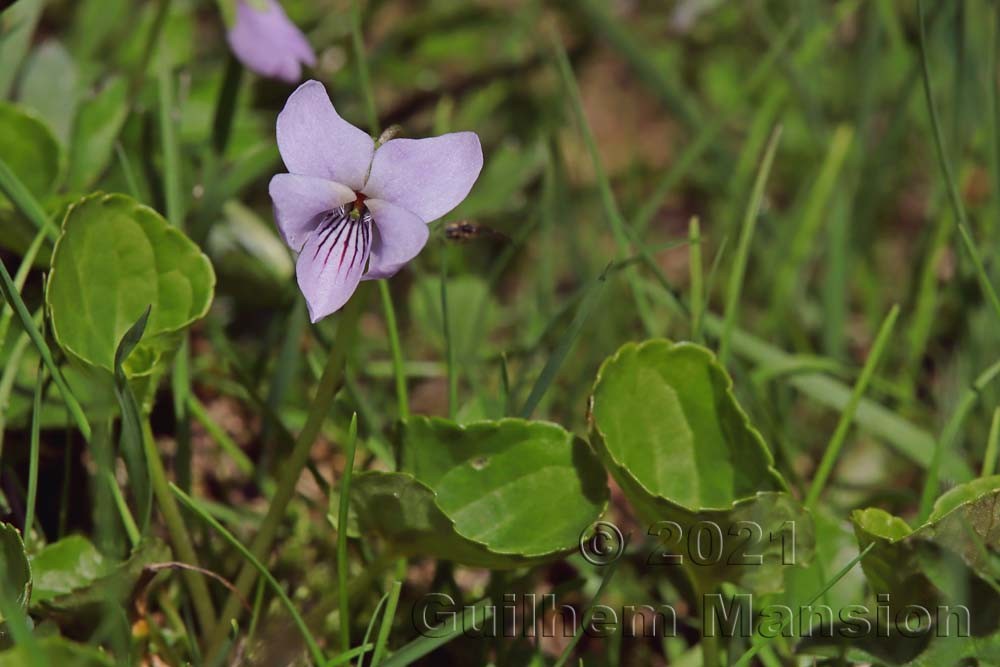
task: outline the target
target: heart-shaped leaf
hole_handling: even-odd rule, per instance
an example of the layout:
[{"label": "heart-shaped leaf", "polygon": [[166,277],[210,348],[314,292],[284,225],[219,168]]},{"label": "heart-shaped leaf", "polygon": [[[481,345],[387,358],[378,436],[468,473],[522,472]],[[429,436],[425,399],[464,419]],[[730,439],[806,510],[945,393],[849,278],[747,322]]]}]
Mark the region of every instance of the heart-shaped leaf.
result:
[{"label": "heart-shaped leaf", "polygon": [[7,523],[0,523],[0,585],[3,594],[8,598],[5,602],[18,604],[21,608],[27,608],[32,592],[32,573],[24,548],[20,533],[15,527]]},{"label": "heart-shaped leaf", "polygon": [[[730,378],[709,350],[694,344],[654,340],[638,344],[627,344],[601,366],[593,391],[590,418],[593,443],[602,459],[640,515],[651,524],[650,533],[663,536],[655,527],[666,521],[677,524],[664,548],[681,556],[672,560],[684,566],[704,591],[724,582],[739,583],[757,592],[774,592],[782,587],[781,566],[808,563],[814,544],[812,519],[790,495],[761,436],[735,399]],[[710,529],[720,543],[711,557],[701,558],[688,548],[678,549],[703,529]]]},{"label": "heart-shaped leaf", "polygon": [[[63,155],[59,144],[48,126],[34,113],[10,104],[0,102],[0,157],[36,199],[43,200],[54,192],[62,170]],[[10,205],[4,196],[0,194],[0,201],[5,205]]]},{"label": "heart-shaped leaf", "polygon": [[477,422],[462,427],[448,420],[417,417],[405,421],[402,434],[403,473],[368,472],[357,475],[352,486],[351,502],[361,528],[382,534],[401,554],[434,556],[474,566],[508,568],[558,557],[578,545],[580,534],[603,512],[608,496],[604,471],[586,443],[555,424],[512,419]]},{"label": "heart-shaped leaf", "polygon": [[54,251],[46,296],[52,319],[53,334],[63,349],[88,365],[113,373],[115,353],[121,338],[148,306],[152,305],[144,337],[125,365],[129,377],[150,373],[158,361],[174,350],[176,333],[204,315],[212,300],[215,276],[209,260],[192,241],[153,210],[123,195],[100,193],[83,198],[69,209]]}]

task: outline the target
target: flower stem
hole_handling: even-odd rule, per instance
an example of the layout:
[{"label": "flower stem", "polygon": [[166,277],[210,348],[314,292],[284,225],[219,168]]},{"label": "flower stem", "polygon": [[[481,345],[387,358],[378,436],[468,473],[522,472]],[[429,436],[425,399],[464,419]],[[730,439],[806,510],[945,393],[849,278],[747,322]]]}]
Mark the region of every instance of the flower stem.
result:
[{"label": "flower stem", "polygon": [[[335,339],[304,426],[298,435],[278,483],[267,513],[249,550],[258,561],[266,562],[279,525],[284,518],[287,507],[292,498],[300,475],[308,460],[311,448],[332,405],[335,394],[342,383],[347,356],[353,344],[355,331],[368,291],[367,284],[363,283],[342,312]],[[237,578],[234,591],[230,594],[208,643],[206,664],[215,664],[233,621],[237,619],[241,609],[241,599],[248,595],[257,578],[258,572],[251,562],[245,562]]]},{"label": "flower stem", "polygon": [[390,346],[395,380],[399,419],[406,419],[409,415],[408,397],[403,357],[393,301],[387,280],[377,280],[378,284]]},{"label": "flower stem", "polygon": [[457,414],[458,392],[458,381],[453,334],[451,330],[448,303],[447,247],[442,249],[441,260],[440,285],[440,300],[442,319],[442,327],[446,350],[448,398],[448,418],[454,420]]},{"label": "flower stem", "polygon": [[381,132],[373,92],[371,84],[364,45],[362,29],[362,13],[361,0],[354,0],[352,4],[351,26],[352,38],[352,45],[355,56],[359,86],[365,103],[366,112],[368,117],[369,130],[376,138]]},{"label": "flower stem", "polygon": [[[186,524],[169,484],[163,464],[156,446],[150,423],[147,418],[143,423],[143,444],[148,464],[150,479],[156,500],[164,519],[174,550],[182,562],[198,567],[199,563]],[[206,583],[202,575],[194,571],[184,570],[183,575],[190,590],[195,612],[204,633],[213,632],[215,613]]]},{"label": "flower stem", "polygon": [[[356,0],[352,3],[351,32],[359,85],[365,105],[369,128],[373,136],[380,136],[381,130],[368,68],[362,30],[362,15],[361,0]],[[394,306],[391,293],[386,280],[379,280],[378,284],[391,350],[396,389],[399,418],[406,419],[409,415],[409,407],[403,358]]]}]

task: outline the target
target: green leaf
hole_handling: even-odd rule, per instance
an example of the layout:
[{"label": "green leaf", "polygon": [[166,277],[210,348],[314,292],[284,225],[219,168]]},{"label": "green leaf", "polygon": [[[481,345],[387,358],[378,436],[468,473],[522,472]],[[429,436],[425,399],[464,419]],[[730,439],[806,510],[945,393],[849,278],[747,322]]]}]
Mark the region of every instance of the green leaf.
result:
[{"label": "green leaf", "polygon": [[463,427],[447,420],[416,417],[404,421],[402,439],[403,473],[365,472],[355,476],[351,492],[351,505],[362,529],[382,534],[400,554],[434,556],[473,566],[507,568],[558,557],[577,546],[580,534],[602,513],[608,498],[604,473],[587,444],[555,424],[509,419],[473,423]]},{"label": "green leaf", "polygon": [[96,94],[82,103],[73,128],[69,151],[69,163],[67,175],[67,186],[72,190],[84,190],[96,182],[110,162],[116,141],[128,116],[127,85],[122,77],[113,78]]},{"label": "green leaf", "polygon": [[34,577],[32,597],[32,604],[37,605],[83,588],[114,570],[114,564],[103,556],[90,541],[81,536],[74,535],[62,539],[45,547],[30,559]]},{"label": "green leaf", "polygon": [[946,515],[959,508],[963,504],[975,501],[982,496],[1000,488],[1000,475],[995,475],[980,478],[954,487],[943,494],[936,501],[928,518],[928,523],[935,523]]},{"label": "green leaf", "polygon": [[141,534],[145,534],[148,528],[152,507],[152,489],[149,477],[148,466],[143,448],[142,417],[140,409],[123,367],[125,361],[140,342],[148,322],[151,308],[147,307],[140,318],[126,333],[116,351],[114,365],[115,395],[120,407],[122,420],[120,449],[128,471],[130,484],[138,506],[138,526]]},{"label": "green leaf", "polygon": [[123,195],[99,193],[83,198],[69,209],[55,251],[45,297],[51,314],[54,337],[65,351],[87,364],[113,373],[115,353],[120,339],[148,306],[152,306],[144,338],[124,366],[129,377],[151,373],[157,363],[176,348],[177,338],[174,334],[205,315],[212,300],[215,278],[211,263],[192,241],[153,210]]},{"label": "green leaf", "polygon": [[68,641],[59,637],[49,637],[27,645],[20,645],[8,651],[0,652],[0,667],[19,667],[43,665],[57,665],[61,667],[111,667],[115,664],[109,656],[97,649]]},{"label": "green leaf", "polygon": [[32,598],[32,605],[41,608],[60,622],[75,620],[82,623],[98,623],[101,615],[89,620],[87,615],[112,600],[123,602],[131,598],[147,567],[152,564],[171,561],[171,553],[166,544],[157,538],[146,538],[135,547],[126,561],[116,562],[103,556],[88,539],[78,536],[70,536],[47,546],[31,558],[32,570],[37,578],[37,586]]},{"label": "green leaf", "polygon": [[[652,524],[650,534],[672,539],[662,545],[666,551],[680,552],[680,562],[705,590],[725,582],[739,583],[757,592],[775,592],[783,586],[780,568],[789,563],[804,565],[811,559],[814,542],[811,516],[790,495],[761,436],[735,399],[731,380],[710,351],[698,345],[656,340],[627,344],[601,366],[591,400],[591,439],[603,461],[639,514]],[[694,563],[690,548],[683,548],[707,529],[715,534],[718,552]],[[664,521],[676,522],[681,530],[658,523]]]},{"label": "green leaf", "polygon": [[52,130],[61,143],[67,144],[78,103],[78,72],[75,60],[60,43],[54,40],[47,40],[35,49],[25,63],[19,86],[19,103],[38,112]]},{"label": "green leaf", "polygon": [[998,577],[996,554],[1000,547],[1000,475],[972,481],[954,488],[939,498],[928,521],[917,529],[911,529],[903,520],[877,508],[854,511],[851,516],[858,543],[863,548],[875,541],[876,546],[861,563],[871,588],[877,593],[887,593],[891,596],[893,609],[912,603],[928,604],[936,598],[953,592],[950,581],[954,576],[942,568],[942,562],[967,568],[969,574],[988,579]]},{"label": "green leaf", "polygon": [[27,608],[32,592],[32,574],[20,533],[15,527],[7,523],[0,523],[0,586],[2,586],[2,594],[9,600],[14,602],[23,609]]},{"label": "green leaf", "polygon": [[[61,171],[63,158],[60,146],[47,125],[34,113],[7,103],[0,103],[0,156],[31,194],[37,199],[45,199],[55,190]],[[0,204],[7,204],[7,199],[0,199]]]},{"label": "green leaf", "polygon": [[750,425],[748,417],[736,402],[730,378],[708,349],[692,344],[656,340],[637,345],[627,344],[601,366],[593,393],[592,427],[613,463],[626,469],[651,495],[665,498],[691,511],[708,508],[725,509],[759,491],[785,491],[785,485],[759,432]]},{"label": "green leaf", "polygon": [[[131,9],[134,5],[127,0],[78,0],[74,5],[74,14],[68,25],[72,31],[70,38],[70,46],[76,56],[83,62],[90,60],[93,53],[99,49],[120,26],[108,20],[109,16],[121,17],[126,22],[131,19]],[[109,45],[109,50],[101,53],[104,58],[115,58],[115,45]]]},{"label": "green leaf", "polygon": [[18,72],[20,63],[25,56],[31,43],[31,39],[43,8],[43,0],[21,0],[12,7],[0,12],[0,63],[4,63],[0,70],[0,98],[7,98]]}]

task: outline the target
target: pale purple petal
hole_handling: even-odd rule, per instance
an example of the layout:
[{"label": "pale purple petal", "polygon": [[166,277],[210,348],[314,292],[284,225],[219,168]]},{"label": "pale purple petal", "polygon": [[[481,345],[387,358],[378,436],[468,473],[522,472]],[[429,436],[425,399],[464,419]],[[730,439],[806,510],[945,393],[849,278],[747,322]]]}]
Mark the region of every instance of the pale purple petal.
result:
[{"label": "pale purple petal", "polygon": [[328,218],[312,232],[299,255],[296,267],[297,281],[306,300],[312,323],[316,322],[341,308],[354,293],[362,277],[370,252],[372,235],[371,222],[366,218],[355,220],[346,212],[339,216]]},{"label": "pale purple petal", "polygon": [[264,0],[265,9],[261,10],[250,5],[244,0],[237,0],[236,17],[235,23],[227,33],[227,40],[236,57],[249,69],[262,76],[277,78],[293,84],[301,79],[301,64],[312,66],[316,63],[315,53],[302,32],[292,23],[276,0]]},{"label": "pale purple petal", "polygon": [[294,251],[299,252],[307,240],[309,235],[316,227],[321,215],[355,201],[356,195],[354,191],[342,184],[315,177],[287,174],[277,174],[270,180],[269,191],[273,204],[276,223],[283,239]]},{"label": "pale purple petal", "polygon": [[335,110],[322,84],[314,79],[302,84],[288,99],[277,120],[277,140],[282,159],[290,173],[318,177],[343,184],[357,191],[361,190],[370,166],[374,149],[374,140],[364,132],[342,119]]},{"label": "pale purple petal", "polygon": [[478,136],[471,132],[459,132],[421,140],[397,139],[388,141],[375,152],[370,175],[363,192],[370,197],[384,200],[413,212],[426,222],[435,220],[450,211],[466,197],[478,177],[483,164],[483,154]]},{"label": "pale purple petal", "polygon": [[392,276],[419,253],[427,242],[429,235],[428,225],[415,214],[403,208],[378,199],[368,199],[365,203],[371,213],[377,231],[372,246],[369,267],[363,279],[387,278]]}]

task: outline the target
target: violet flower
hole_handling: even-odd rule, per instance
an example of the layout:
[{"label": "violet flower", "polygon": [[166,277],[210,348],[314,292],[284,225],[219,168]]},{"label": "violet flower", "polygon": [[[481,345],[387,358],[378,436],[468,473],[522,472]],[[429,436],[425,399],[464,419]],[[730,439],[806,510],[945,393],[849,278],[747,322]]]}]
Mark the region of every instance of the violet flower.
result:
[{"label": "violet flower", "polygon": [[419,253],[429,238],[428,223],[448,213],[466,197],[482,169],[483,157],[479,137],[473,132],[459,132],[426,139],[391,139],[378,146],[369,135],[339,117],[321,83],[308,80],[291,95],[277,120],[277,143],[288,173],[274,175],[269,186],[278,228],[287,244],[299,254],[296,269],[298,283],[307,303],[313,323],[343,307],[362,280],[391,277]]},{"label": "violet flower", "polygon": [[262,76],[280,79],[289,83],[297,83],[301,78],[302,63],[313,67],[316,62],[315,53],[302,32],[292,23],[276,0],[236,0],[235,20],[227,32],[227,40],[231,49],[244,66]]}]

